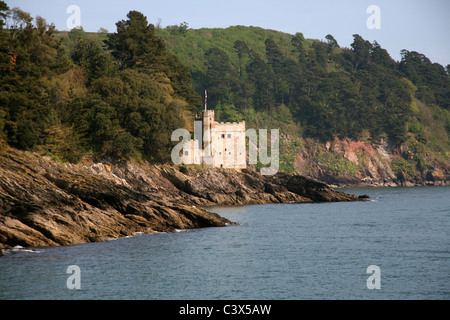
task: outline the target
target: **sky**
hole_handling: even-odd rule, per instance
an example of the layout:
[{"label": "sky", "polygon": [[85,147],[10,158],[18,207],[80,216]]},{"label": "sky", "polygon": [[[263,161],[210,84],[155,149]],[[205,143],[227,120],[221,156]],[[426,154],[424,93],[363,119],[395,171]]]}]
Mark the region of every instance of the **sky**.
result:
[{"label": "sky", "polygon": [[[110,32],[116,31],[115,22],[126,19],[127,13],[131,10],[141,11],[153,25],[160,21],[162,27],[187,22],[190,28],[224,28],[237,25],[262,27],[292,34],[302,32],[305,38],[324,40],[327,34],[331,34],[341,47],[349,47],[353,40],[353,34],[358,34],[370,42],[376,41],[397,61],[401,60],[400,51],[404,49],[424,54],[433,62],[437,62],[444,66],[450,64],[450,4],[450,0],[274,0],[108,0],[4,0],[10,8],[18,7],[24,11],[29,12],[33,17],[41,16],[49,23],[54,23],[58,30],[68,30],[68,20],[73,21],[73,11],[66,12],[70,5],[78,5],[81,25],[85,31],[95,32],[104,27]],[[371,6],[376,6],[376,10],[367,10]]]}]

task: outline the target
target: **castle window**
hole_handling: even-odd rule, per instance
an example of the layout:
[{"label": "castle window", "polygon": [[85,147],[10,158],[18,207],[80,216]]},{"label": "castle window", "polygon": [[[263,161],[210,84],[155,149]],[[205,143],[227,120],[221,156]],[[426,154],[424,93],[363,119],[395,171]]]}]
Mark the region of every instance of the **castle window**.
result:
[{"label": "castle window", "polygon": [[229,134],[228,133],[227,138],[231,138],[231,134]]},{"label": "castle window", "polygon": [[188,156],[189,154],[189,152],[187,151],[185,151],[185,156]]},{"label": "castle window", "polygon": [[225,134],[222,134],[221,137],[224,138],[225,138]]},{"label": "castle window", "polygon": [[231,152],[229,152],[229,155],[231,155]]}]

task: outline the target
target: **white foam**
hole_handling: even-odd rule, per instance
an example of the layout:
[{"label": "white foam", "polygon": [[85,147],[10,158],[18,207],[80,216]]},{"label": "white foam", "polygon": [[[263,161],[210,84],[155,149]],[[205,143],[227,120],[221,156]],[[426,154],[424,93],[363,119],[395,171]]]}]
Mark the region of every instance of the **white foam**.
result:
[{"label": "white foam", "polygon": [[12,253],[23,252],[40,253],[44,251],[45,250],[39,250],[31,248],[26,248],[22,246],[18,245],[17,245],[10,249],[3,249],[2,252],[5,253]]}]

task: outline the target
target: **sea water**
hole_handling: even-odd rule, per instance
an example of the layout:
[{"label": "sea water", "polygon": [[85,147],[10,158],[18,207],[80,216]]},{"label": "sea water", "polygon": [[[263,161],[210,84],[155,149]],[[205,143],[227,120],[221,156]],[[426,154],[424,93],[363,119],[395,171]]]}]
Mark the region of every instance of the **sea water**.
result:
[{"label": "sea water", "polygon": [[0,299],[227,299],[450,299],[450,187],[391,188],[347,189],[349,193],[370,195],[370,201],[333,203],[251,205],[207,208],[239,224],[234,226],[185,230],[173,233],[142,235],[105,242],[68,246],[8,250],[0,260]]}]

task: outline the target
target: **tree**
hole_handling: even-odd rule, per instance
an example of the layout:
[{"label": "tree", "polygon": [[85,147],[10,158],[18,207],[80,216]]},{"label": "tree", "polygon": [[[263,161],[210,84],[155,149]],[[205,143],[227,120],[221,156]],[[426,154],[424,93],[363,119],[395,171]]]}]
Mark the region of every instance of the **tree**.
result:
[{"label": "tree", "polygon": [[148,23],[146,17],[141,13],[137,11],[131,11],[127,14],[128,20],[123,20],[116,23],[117,28],[117,32],[109,34],[106,42],[112,54],[119,63],[122,70],[126,68],[138,67],[156,71],[163,62],[165,50],[164,41],[155,34],[155,29],[153,25]]},{"label": "tree", "polygon": [[242,115],[235,107],[235,106],[229,103],[225,102],[224,103],[220,102],[215,109],[216,120],[218,121],[225,122],[239,122],[243,120],[243,116]]},{"label": "tree", "polygon": [[278,46],[272,38],[270,38],[265,41],[266,55],[266,56],[268,63],[271,67],[275,74],[280,75],[278,74],[282,74],[285,62],[285,58]]},{"label": "tree", "polygon": [[353,63],[354,65],[355,71],[359,71],[357,70],[362,67],[370,61],[370,50],[372,46],[371,46],[370,42],[367,41],[357,34],[353,34],[354,40],[351,46],[353,49],[354,55],[354,59]]},{"label": "tree", "polygon": [[188,102],[188,107],[193,111],[201,105],[201,98],[193,89],[191,84],[192,80],[189,71],[176,56],[166,51],[164,40],[155,34],[155,27],[147,22],[147,18],[141,13],[136,11],[130,11],[127,16],[129,20],[123,20],[116,23],[117,28],[117,32],[109,34],[106,43],[114,58],[119,62],[119,66],[121,70],[129,68],[139,68],[151,73],[162,73],[168,76],[176,93]]},{"label": "tree", "polygon": [[249,49],[247,45],[244,41],[238,40],[237,39],[234,43],[233,47],[235,50],[238,56],[239,64],[238,73],[239,71],[239,77],[242,78],[242,60],[244,55],[247,54],[248,54]]},{"label": "tree", "polygon": [[384,130],[395,143],[402,143],[406,138],[406,124],[411,111],[410,106],[412,93],[409,91],[412,90],[410,83],[404,81],[400,81],[392,75],[388,75],[381,84],[380,90],[381,94],[379,98],[383,105],[382,113],[381,114],[385,120]]},{"label": "tree", "polygon": [[288,94],[287,90],[288,90],[286,82],[284,80],[284,75],[286,72],[286,59],[273,39],[270,38],[265,41],[266,53],[266,57],[269,65],[273,71],[273,87],[275,98],[275,103],[285,104],[285,94]]},{"label": "tree", "polygon": [[292,37],[291,42],[291,43],[294,47],[296,52],[297,52],[299,61],[301,62],[305,62],[304,58],[305,52],[305,39],[302,33],[297,33]]},{"label": "tree", "polygon": [[22,31],[28,28],[29,30],[32,29],[32,21],[33,19],[29,13],[23,11],[19,8],[17,7],[13,7],[15,8],[11,9],[10,14],[12,20],[12,24],[9,29],[14,32],[13,39],[18,32],[16,31]]},{"label": "tree", "polygon": [[325,68],[328,58],[327,50],[328,46],[325,43],[316,41],[317,42],[314,42],[312,46],[314,50],[314,63],[317,67],[321,68]]},{"label": "tree", "polygon": [[296,91],[300,91],[302,86],[302,82],[303,72],[299,63],[291,59],[287,59],[285,65],[284,78],[288,87],[289,92],[288,95],[288,102],[287,106],[290,108],[294,108],[295,99],[296,95]]},{"label": "tree", "polygon": [[37,17],[35,27],[31,15],[15,7],[11,12],[12,24],[7,32],[0,30],[0,99],[3,133],[8,143],[16,147],[24,149],[34,149],[38,144],[42,143],[45,130],[58,123],[58,117],[49,96],[52,85],[49,79],[61,72],[66,71],[61,69],[61,64],[65,52],[60,48],[61,42],[54,37],[54,25],[48,25],[43,18]]},{"label": "tree", "polygon": [[0,30],[2,30],[4,25],[5,25],[5,22],[9,8],[8,6],[4,1],[0,0]]},{"label": "tree", "polygon": [[205,54],[206,62],[206,69],[205,78],[208,91],[210,93],[208,97],[211,104],[216,105],[221,99],[229,100],[229,96],[231,84],[235,77],[233,68],[230,62],[228,54],[219,48],[215,47],[211,47]]},{"label": "tree", "polygon": [[185,37],[188,31],[189,26],[187,22],[184,22],[179,25],[179,29],[178,29],[180,33],[183,37]]},{"label": "tree", "polygon": [[77,27],[72,29],[71,30],[68,35],[69,40],[73,41],[74,42],[78,41],[78,40],[86,38],[86,34],[82,26]]},{"label": "tree", "polygon": [[80,38],[73,49],[71,55],[73,61],[77,64],[83,67],[86,72],[89,85],[94,80],[104,76],[110,76],[114,74],[116,70],[112,56],[107,52],[104,51],[100,42],[91,38],[86,38],[84,39]]},{"label": "tree", "polygon": [[327,40],[328,45],[327,49],[327,53],[330,54],[334,48],[339,48],[339,46],[337,42],[334,37],[330,34],[329,34],[325,37]]},{"label": "tree", "polygon": [[370,51],[370,58],[372,62],[384,67],[391,69],[395,69],[396,65],[395,61],[391,58],[387,51],[388,50],[383,49],[375,40]]},{"label": "tree", "polygon": [[417,97],[427,103],[436,103],[446,109],[450,109],[450,95],[447,93],[450,92],[450,78],[443,66],[436,63],[432,63],[426,56],[415,51],[402,50],[401,53],[402,58],[399,64],[399,70],[418,87]]},{"label": "tree", "polygon": [[269,65],[254,51],[250,51],[251,60],[247,68],[247,73],[250,80],[253,84],[255,88],[254,100],[255,102],[255,109],[264,110],[268,111],[270,107],[274,105],[272,89],[273,77],[273,72]]}]

